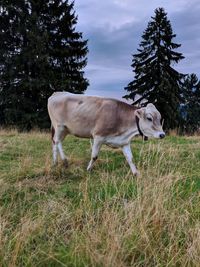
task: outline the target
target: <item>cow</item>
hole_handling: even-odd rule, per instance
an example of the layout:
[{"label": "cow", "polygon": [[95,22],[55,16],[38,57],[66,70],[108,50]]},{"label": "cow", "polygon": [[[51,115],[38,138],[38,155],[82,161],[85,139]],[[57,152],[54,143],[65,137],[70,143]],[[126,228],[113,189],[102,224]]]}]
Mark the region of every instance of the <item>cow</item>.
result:
[{"label": "cow", "polygon": [[133,137],[139,134],[143,136],[146,140],[149,137],[160,138],[164,138],[165,134],[162,128],[161,121],[161,116],[159,112],[153,104],[149,103],[146,107],[138,108],[116,99],[93,96],[78,95],[65,92],[57,92],[48,98],[48,111],[51,121],[53,152],[53,163],[57,165],[57,153],[59,152],[61,158],[67,167],[68,164],[67,159],[63,151],[62,142],[66,135],[70,134],[79,137],[93,139],[92,148],[91,159],[87,167],[88,172],[92,169],[94,163],[97,159],[100,149],[103,144],[107,145],[113,148],[121,148],[124,155],[134,176],[135,175],[139,174],[132,160],[132,154],[130,144]]}]

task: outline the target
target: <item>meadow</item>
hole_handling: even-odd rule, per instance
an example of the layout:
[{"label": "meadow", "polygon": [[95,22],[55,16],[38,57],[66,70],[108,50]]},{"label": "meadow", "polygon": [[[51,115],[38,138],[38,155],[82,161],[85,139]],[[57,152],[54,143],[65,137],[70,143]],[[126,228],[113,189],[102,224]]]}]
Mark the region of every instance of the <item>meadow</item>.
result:
[{"label": "meadow", "polygon": [[4,267],[25,266],[52,266],[83,267],[87,266],[104,267],[119,267],[138,266],[142,267],[193,266],[200,266],[200,136],[169,136],[162,140],[151,140],[145,143],[139,137],[132,141],[132,149],[135,163],[142,174],[138,177],[133,177],[121,151],[103,147],[92,172],[85,171],[90,157],[90,144],[89,140],[67,137],[63,146],[69,160],[69,168],[64,168],[60,163],[56,168],[52,166],[52,159],[50,134],[37,131],[29,133],[19,133],[15,130],[0,130],[0,266]]}]

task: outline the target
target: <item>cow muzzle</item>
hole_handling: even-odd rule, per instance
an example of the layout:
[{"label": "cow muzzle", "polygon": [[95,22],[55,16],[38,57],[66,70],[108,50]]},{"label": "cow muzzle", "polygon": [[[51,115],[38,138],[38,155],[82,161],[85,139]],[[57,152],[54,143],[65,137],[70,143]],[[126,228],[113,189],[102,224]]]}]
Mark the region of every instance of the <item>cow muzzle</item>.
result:
[{"label": "cow muzzle", "polygon": [[165,137],[165,133],[161,133],[159,136],[160,139],[163,139]]},{"label": "cow muzzle", "polygon": [[154,133],[153,137],[154,135],[154,139],[155,138],[163,139],[165,137],[165,133],[163,132],[158,132]]}]

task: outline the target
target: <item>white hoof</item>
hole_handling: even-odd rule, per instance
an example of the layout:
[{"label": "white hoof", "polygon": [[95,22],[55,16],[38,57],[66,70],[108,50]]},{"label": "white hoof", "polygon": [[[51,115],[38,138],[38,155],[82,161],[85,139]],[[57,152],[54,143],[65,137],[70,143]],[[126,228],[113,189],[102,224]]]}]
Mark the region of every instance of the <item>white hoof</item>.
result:
[{"label": "white hoof", "polygon": [[92,167],[87,167],[87,171],[90,172],[92,169]]},{"label": "white hoof", "polygon": [[139,177],[140,176],[140,172],[137,170],[136,170],[132,172],[134,176]]}]

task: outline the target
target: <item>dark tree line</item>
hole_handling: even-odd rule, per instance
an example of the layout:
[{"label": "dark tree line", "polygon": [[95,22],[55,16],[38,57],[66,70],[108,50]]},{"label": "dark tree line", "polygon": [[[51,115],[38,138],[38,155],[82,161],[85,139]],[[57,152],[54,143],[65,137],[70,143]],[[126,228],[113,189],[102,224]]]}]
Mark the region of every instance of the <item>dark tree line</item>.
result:
[{"label": "dark tree line", "polygon": [[82,40],[82,33],[76,31],[77,18],[74,11],[74,3],[67,0],[0,0],[0,101],[0,125],[16,125],[22,129],[29,129],[36,126],[41,128],[49,126],[47,110],[47,98],[55,91],[66,91],[76,93],[83,93],[86,89],[88,85],[88,81],[84,76],[83,69],[87,62],[86,56],[88,51],[87,44],[87,40]]},{"label": "dark tree line", "polygon": [[[87,63],[87,40],[83,40],[82,33],[76,31],[77,17],[74,10],[74,3],[67,0],[0,0],[0,126],[15,126],[27,130],[35,127],[44,128],[49,126],[47,110],[47,98],[55,91],[66,91],[74,93],[82,93],[87,89],[88,81],[84,76],[83,70]],[[180,128],[185,132],[193,132],[200,128],[200,82],[195,74],[187,75],[178,72],[174,66],[185,57],[181,53],[176,51],[182,46],[174,41],[176,36],[173,32],[171,24],[163,8],[157,8],[142,36],[142,40],[136,53],[132,59],[132,66],[135,77],[125,89],[127,93],[124,97],[133,99],[137,93],[149,101],[155,103],[164,118],[166,129]]]},{"label": "dark tree line", "polygon": [[167,14],[162,7],[155,10],[155,15],[149,23],[142,36],[142,40],[136,54],[133,55],[132,64],[133,71],[135,76],[133,81],[131,81],[125,89],[128,93],[123,97],[133,99],[137,93],[150,102],[154,102],[164,118],[166,129],[180,128],[186,132],[196,131],[200,126],[200,106],[199,83],[198,79],[194,74],[190,75],[185,75],[177,71],[173,66],[185,57],[181,53],[176,51],[181,45],[176,43],[174,40],[176,36],[173,32],[170,21],[167,19]]}]

